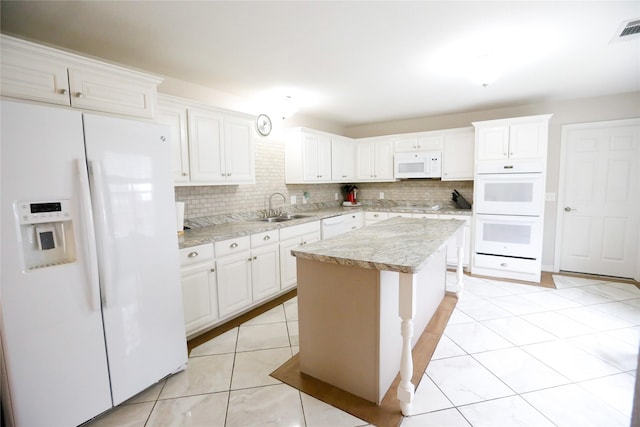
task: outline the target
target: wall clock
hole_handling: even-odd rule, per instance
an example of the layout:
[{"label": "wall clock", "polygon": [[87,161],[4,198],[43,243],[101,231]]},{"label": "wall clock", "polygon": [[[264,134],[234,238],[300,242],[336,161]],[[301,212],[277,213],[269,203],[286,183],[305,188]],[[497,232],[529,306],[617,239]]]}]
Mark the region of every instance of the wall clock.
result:
[{"label": "wall clock", "polygon": [[272,129],[272,123],[270,118],[265,114],[261,114],[257,117],[256,124],[257,130],[260,135],[264,136],[268,136],[270,133]]}]

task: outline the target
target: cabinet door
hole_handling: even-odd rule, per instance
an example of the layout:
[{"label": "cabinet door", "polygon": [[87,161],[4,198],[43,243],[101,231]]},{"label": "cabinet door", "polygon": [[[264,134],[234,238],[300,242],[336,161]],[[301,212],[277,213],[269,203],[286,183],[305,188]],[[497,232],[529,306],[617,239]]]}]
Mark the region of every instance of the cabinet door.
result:
[{"label": "cabinet door", "polygon": [[292,287],[297,283],[297,278],[296,257],[291,255],[291,251],[302,243],[302,237],[296,237],[289,239],[280,241],[280,267],[281,289],[284,289]]},{"label": "cabinet door", "polygon": [[280,266],[279,245],[270,245],[252,251],[252,260],[251,265],[253,301],[255,302],[271,296],[277,293],[280,289]]},{"label": "cabinet door", "polygon": [[226,117],[224,124],[225,144],[224,148],[225,158],[224,166],[227,183],[253,183],[255,180],[255,159],[253,139],[253,121],[244,118],[230,117]]},{"label": "cabinet door", "polygon": [[374,177],[378,180],[393,180],[394,169],[393,146],[393,141],[381,141],[375,143],[375,168]]},{"label": "cabinet door", "polygon": [[353,180],[355,176],[355,143],[350,140],[335,137],[331,141],[331,153],[332,159],[331,163],[332,169],[332,180],[334,181],[345,182]]},{"label": "cabinet door", "polygon": [[466,133],[454,134],[445,136],[443,146],[443,160],[442,181],[455,180],[473,180],[474,176],[474,133],[471,129]]},{"label": "cabinet door", "polygon": [[509,126],[482,127],[477,129],[477,149],[476,160],[494,160],[507,159],[509,150]]},{"label": "cabinet door", "polygon": [[332,173],[331,156],[331,138],[327,136],[321,135],[318,137],[317,158],[317,167],[319,180],[326,181],[331,180]]},{"label": "cabinet door", "polygon": [[218,318],[217,293],[215,274],[208,268],[204,269],[199,269],[192,272],[183,272],[181,281],[182,285],[183,303],[186,333],[188,335],[211,324]]},{"label": "cabinet door", "polygon": [[69,68],[68,73],[72,107],[146,118],[154,118],[156,99],[156,83],[152,83],[145,80],[139,80],[128,74],[120,72],[108,67],[88,66],[80,68]]},{"label": "cabinet door", "polygon": [[320,180],[320,172],[318,166],[318,153],[319,139],[318,135],[306,133],[302,133],[302,137],[303,173],[303,178],[305,182],[311,182]]},{"label": "cabinet door", "polygon": [[412,138],[406,138],[398,139],[394,141],[394,152],[410,152],[418,150],[418,140],[417,136]]},{"label": "cabinet door", "polygon": [[41,55],[32,54],[21,50],[15,50],[3,44],[2,48],[1,75],[1,94],[5,96],[69,106],[70,104],[67,69],[66,64],[54,59],[49,59]]},{"label": "cabinet door", "polygon": [[443,135],[439,135],[431,133],[418,137],[418,144],[417,149],[420,151],[442,151],[443,147]]},{"label": "cabinet door", "polygon": [[169,102],[159,101],[158,106],[157,122],[164,125],[169,126],[170,130],[172,173],[174,183],[189,183],[189,155],[187,129],[187,109],[185,106],[175,105]]},{"label": "cabinet door", "polygon": [[540,123],[515,123],[510,126],[509,137],[509,157],[515,159],[523,159],[546,158],[547,134],[547,125]]},{"label": "cabinet door", "polygon": [[223,144],[223,115],[212,112],[193,109],[189,109],[188,114],[190,164],[191,183],[214,183],[225,182],[226,178],[223,168],[224,151]]},{"label": "cabinet door", "polygon": [[216,260],[217,270],[218,294],[219,310],[220,316],[223,317],[248,307],[252,303],[251,280],[251,273],[250,252],[245,251],[237,254],[220,258]]},{"label": "cabinet door", "polygon": [[358,142],[356,145],[356,178],[359,180],[370,180],[374,179],[375,144],[372,142]]}]

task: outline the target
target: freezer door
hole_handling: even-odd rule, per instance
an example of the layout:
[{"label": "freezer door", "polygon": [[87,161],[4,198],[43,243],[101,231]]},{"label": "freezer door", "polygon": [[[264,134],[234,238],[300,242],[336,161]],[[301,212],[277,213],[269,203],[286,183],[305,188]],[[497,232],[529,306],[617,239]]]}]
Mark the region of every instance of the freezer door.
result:
[{"label": "freezer door", "polygon": [[[16,426],[75,426],[112,407],[97,280],[91,280],[91,260],[86,257],[91,253],[85,229],[88,220],[81,215],[81,186],[88,186],[83,139],[81,113],[67,109],[6,101],[1,102],[1,220],[0,327],[5,360],[10,393],[3,393],[4,405],[11,403]],[[28,270],[25,264],[24,250],[41,251],[32,233],[22,236],[16,201],[26,200],[55,202],[63,199],[69,201],[70,226],[65,227],[65,233],[72,233],[75,246],[75,261],[53,266]],[[64,236],[58,235],[57,240],[61,245]],[[78,175],[78,163],[82,166]]]},{"label": "freezer door", "polygon": [[90,179],[98,246],[105,332],[114,404],[118,404],[185,365],[187,359],[186,342],[179,271],[179,258],[176,228],[174,191],[171,173],[169,129],[163,126],[111,117],[84,114],[85,143],[90,172]]}]

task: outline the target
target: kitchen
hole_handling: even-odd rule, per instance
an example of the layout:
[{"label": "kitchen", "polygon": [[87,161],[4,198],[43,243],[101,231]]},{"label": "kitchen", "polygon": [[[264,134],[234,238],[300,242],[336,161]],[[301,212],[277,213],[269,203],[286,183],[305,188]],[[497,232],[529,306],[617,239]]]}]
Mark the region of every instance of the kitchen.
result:
[{"label": "kitchen", "polygon": [[[551,193],[550,199],[559,195],[562,126],[566,124],[619,119],[637,117],[637,88],[635,92],[594,96],[586,98],[529,103],[523,106],[496,108],[489,108],[473,113],[460,113],[378,124],[353,126],[346,130],[338,126],[311,120],[306,121],[296,114],[284,122],[289,127],[303,126],[320,129],[336,135],[346,135],[355,138],[433,131],[469,127],[471,122],[510,117],[519,117],[553,113],[549,131],[548,173],[545,191]],[[255,139],[255,184],[211,186],[176,186],[176,200],[185,202],[187,223],[205,217],[263,210],[267,207],[267,196],[278,191],[285,195],[287,209],[292,203],[292,196],[296,197],[295,205],[301,208],[316,203],[336,203],[335,194],[341,199],[341,183],[285,184],[286,142],[278,135],[278,128],[268,137]],[[473,201],[473,181],[455,181],[451,183],[439,180],[399,181],[397,182],[358,182],[358,199],[376,204],[390,203],[394,201],[418,201],[449,202],[453,187]],[[161,94],[178,95],[182,98],[231,110],[231,97],[225,97],[214,90],[169,78],[161,86]],[[554,271],[554,237],[557,226],[554,221],[558,204],[558,198],[545,201],[545,222],[542,255],[542,263],[545,271]],[[271,114],[273,120],[277,118],[276,114]],[[274,121],[275,126],[284,124]]]}]

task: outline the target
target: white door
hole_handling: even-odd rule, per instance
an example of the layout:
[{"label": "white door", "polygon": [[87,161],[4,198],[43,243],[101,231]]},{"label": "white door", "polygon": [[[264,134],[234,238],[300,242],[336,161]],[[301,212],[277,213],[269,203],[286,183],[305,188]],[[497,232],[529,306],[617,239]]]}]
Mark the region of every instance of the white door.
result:
[{"label": "white door", "polygon": [[178,244],[175,229],[175,207],[170,155],[169,128],[160,125],[111,117],[84,114],[85,143],[87,159],[90,165],[93,208],[99,245],[99,261],[104,324],[113,400],[116,405],[177,370],[186,363],[187,355],[180,281]]},{"label": "white door", "polygon": [[559,201],[558,222],[561,227],[559,270],[630,278],[638,275],[637,265],[640,213],[640,177],[639,173],[640,155],[640,119],[564,126],[562,140],[562,171],[560,188],[562,197]]}]

